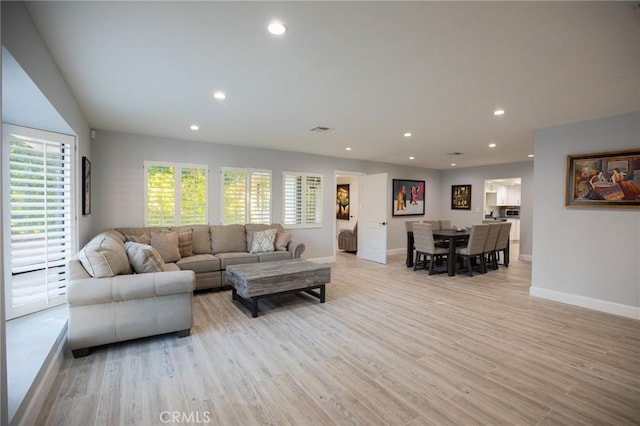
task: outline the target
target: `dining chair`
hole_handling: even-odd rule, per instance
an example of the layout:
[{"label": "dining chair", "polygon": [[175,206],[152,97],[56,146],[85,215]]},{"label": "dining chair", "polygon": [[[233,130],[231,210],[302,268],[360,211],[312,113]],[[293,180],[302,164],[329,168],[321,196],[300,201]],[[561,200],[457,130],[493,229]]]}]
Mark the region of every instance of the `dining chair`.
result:
[{"label": "dining chair", "polygon": [[451,220],[439,220],[440,229],[452,229]]},{"label": "dining chair", "polygon": [[[434,264],[437,260],[441,260],[448,255],[448,249],[436,247],[434,241],[432,228],[430,224],[420,223],[413,223],[414,245],[416,253],[414,264],[414,271],[420,266],[427,270],[427,263],[429,263],[429,275],[435,274]],[[446,269],[441,272],[447,272]]]},{"label": "dining chair", "polygon": [[484,250],[485,265],[487,265],[487,261],[491,264],[493,269],[497,269],[497,267],[493,267],[495,264],[493,261],[494,258],[497,240],[501,229],[501,223],[493,223],[488,225],[489,229],[485,243]]},{"label": "dining chair", "polygon": [[485,224],[481,225],[473,225],[470,234],[467,246],[463,247],[456,247],[456,256],[465,261],[470,276],[473,276],[472,259],[476,258],[480,258],[480,267],[482,273],[486,273],[486,265],[484,257],[484,250],[485,244],[489,231],[489,224]]},{"label": "dining chair", "polygon": [[510,231],[512,223],[510,222],[501,222],[500,225],[500,231],[494,252],[493,257],[493,265],[495,269],[498,269],[499,260],[499,256],[500,252],[503,252],[504,263],[502,264],[506,267],[510,266],[509,265],[509,258],[507,252],[509,245]]},{"label": "dining chair", "polygon": [[441,229],[439,220],[426,220],[422,222],[425,223],[427,223],[431,225],[432,229],[432,231],[440,230]]}]

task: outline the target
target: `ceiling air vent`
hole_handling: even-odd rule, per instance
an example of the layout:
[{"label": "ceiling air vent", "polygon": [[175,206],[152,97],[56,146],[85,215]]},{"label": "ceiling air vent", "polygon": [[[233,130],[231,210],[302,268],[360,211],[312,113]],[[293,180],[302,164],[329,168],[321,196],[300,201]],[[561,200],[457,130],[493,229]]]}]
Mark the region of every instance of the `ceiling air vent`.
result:
[{"label": "ceiling air vent", "polygon": [[320,126],[318,126],[309,130],[312,132],[319,133],[326,133],[331,131],[332,129],[328,127]]},{"label": "ceiling air vent", "polygon": [[447,153],[447,155],[452,156],[459,156],[464,154],[460,152],[449,152],[451,153]]}]

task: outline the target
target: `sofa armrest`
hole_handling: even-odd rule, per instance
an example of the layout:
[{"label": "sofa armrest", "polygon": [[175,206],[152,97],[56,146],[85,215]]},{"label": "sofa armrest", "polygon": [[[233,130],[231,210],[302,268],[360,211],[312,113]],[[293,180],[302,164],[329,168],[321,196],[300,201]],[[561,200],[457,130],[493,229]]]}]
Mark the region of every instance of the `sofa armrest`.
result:
[{"label": "sofa armrest", "polygon": [[67,287],[67,300],[70,307],[146,298],[191,292],[195,289],[195,275],[193,271],[183,270],[185,271],[159,272],[153,273],[121,275],[103,278],[86,278],[69,281]]},{"label": "sofa armrest", "polygon": [[292,240],[291,240],[288,245],[287,247],[287,251],[292,253],[292,257],[295,259],[296,258],[300,258],[302,253],[305,251],[306,247],[304,243],[298,241]]}]

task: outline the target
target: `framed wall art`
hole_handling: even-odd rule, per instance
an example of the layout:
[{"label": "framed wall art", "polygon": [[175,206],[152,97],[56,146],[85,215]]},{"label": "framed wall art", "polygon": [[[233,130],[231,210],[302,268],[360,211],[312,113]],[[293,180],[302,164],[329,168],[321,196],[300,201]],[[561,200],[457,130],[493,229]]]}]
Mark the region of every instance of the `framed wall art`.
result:
[{"label": "framed wall art", "polygon": [[584,154],[568,155],[566,163],[566,189],[565,206],[570,207],[617,208],[640,208],[640,149],[600,152]]},{"label": "framed wall art", "polygon": [[91,163],[87,157],[82,157],[82,181],[83,185],[82,200],[82,215],[89,215],[91,212]]},{"label": "framed wall art", "polygon": [[336,210],[336,219],[341,220],[350,220],[350,184],[338,184],[337,187]]},{"label": "framed wall art", "polygon": [[425,215],[425,181],[415,180],[411,180],[393,179],[392,188],[392,216],[404,216]]},{"label": "framed wall art", "polygon": [[452,185],[451,190],[451,210],[471,210],[471,185]]}]

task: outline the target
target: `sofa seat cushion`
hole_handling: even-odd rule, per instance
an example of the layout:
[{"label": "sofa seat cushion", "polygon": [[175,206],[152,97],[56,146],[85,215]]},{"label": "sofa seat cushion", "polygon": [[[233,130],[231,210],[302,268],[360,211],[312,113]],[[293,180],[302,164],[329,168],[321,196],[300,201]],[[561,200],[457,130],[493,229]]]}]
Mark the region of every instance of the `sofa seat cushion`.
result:
[{"label": "sofa seat cushion", "polygon": [[282,260],[288,260],[292,259],[292,253],[287,251],[274,251],[272,252],[258,253],[257,255],[260,261],[260,262],[264,262]]},{"label": "sofa seat cushion", "polygon": [[112,232],[104,232],[94,237],[78,254],[78,257],[83,266],[91,276],[97,278],[112,277],[118,275],[131,273],[131,269],[123,241],[118,238],[115,238]]},{"label": "sofa seat cushion", "polygon": [[226,269],[226,267],[230,265],[251,263],[255,263],[259,262],[258,255],[245,252],[230,252],[226,253],[219,253],[214,256],[219,257],[220,261],[221,269]]},{"label": "sofa seat cushion", "polygon": [[170,272],[180,271],[181,270],[179,266],[177,264],[173,263],[165,263],[165,271]]},{"label": "sofa seat cushion", "polygon": [[211,254],[199,254],[179,259],[176,263],[181,270],[191,270],[197,273],[202,273],[219,271],[221,263],[219,258]]}]

